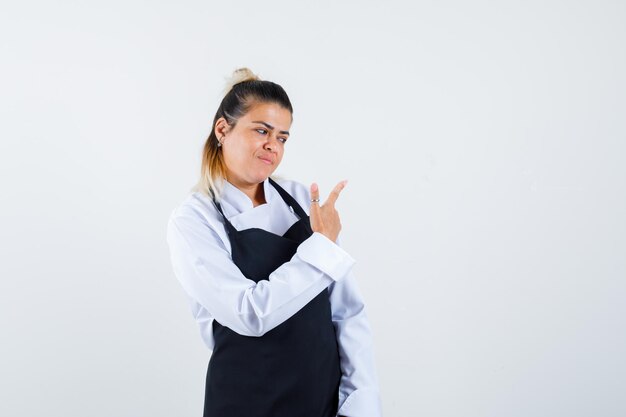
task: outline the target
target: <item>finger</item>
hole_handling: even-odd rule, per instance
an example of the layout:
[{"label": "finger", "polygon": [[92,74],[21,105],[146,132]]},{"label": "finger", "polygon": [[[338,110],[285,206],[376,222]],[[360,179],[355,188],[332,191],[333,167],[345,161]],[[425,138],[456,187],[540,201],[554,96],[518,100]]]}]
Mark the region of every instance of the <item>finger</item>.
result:
[{"label": "finger", "polygon": [[347,179],[337,184],[333,190],[331,192],[325,204],[327,203],[333,205],[334,205],[340,193],[343,189],[347,183]]},{"label": "finger", "polygon": [[[317,184],[313,182],[310,188],[311,200],[319,200],[319,188]],[[319,207],[319,202],[315,202],[311,201],[311,205],[318,205]]]}]

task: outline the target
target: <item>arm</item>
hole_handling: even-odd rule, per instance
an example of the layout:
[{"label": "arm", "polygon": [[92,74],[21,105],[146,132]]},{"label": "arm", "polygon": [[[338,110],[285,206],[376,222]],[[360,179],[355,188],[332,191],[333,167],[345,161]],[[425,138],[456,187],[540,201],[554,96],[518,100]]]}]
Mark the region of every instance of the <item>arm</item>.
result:
[{"label": "arm", "polygon": [[331,283],[345,276],[352,268],[354,261],[344,250],[320,233],[315,233],[301,244],[290,261],[283,264],[270,275],[268,280],[262,280],[257,283],[245,277],[234,263],[216,231],[192,212],[178,214],[174,212],[168,222],[167,238],[174,272],[186,292],[208,310],[219,323],[242,335],[251,336],[261,336],[289,318],[327,287]]},{"label": "arm", "polygon": [[335,327],[338,342],[342,375],[339,390],[339,416],[354,417],[382,417],[381,403],[375,366],[372,334],[366,314],[363,300],[361,296],[353,273],[349,272],[342,280],[331,284],[329,289],[333,323]]},{"label": "arm", "polygon": [[[375,363],[371,330],[366,316],[364,303],[357,286],[356,280],[350,269],[344,278],[330,284],[328,288],[333,322],[335,328],[339,350],[341,370],[342,374],[339,389],[339,405],[338,416],[353,417],[382,417],[382,412]],[[293,194],[305,210],[310,213],[311,204],[308,195],[308,190],[303,186],[296,184]],[[339,236],[336,245],[341,245]]]}]

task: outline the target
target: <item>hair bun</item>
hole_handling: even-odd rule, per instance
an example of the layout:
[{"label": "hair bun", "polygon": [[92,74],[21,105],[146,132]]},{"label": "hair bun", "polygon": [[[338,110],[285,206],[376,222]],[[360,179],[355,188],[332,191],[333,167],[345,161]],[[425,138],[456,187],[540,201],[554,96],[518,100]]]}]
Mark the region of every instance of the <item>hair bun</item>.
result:
[{"label": "hair bun", "polygon": [[228,93],[236,84],[247,81],[260,80],[260,78],[255,74],[247,67],[242,67],[234,70],[231,76],[227,81],[224,90],[224,95],[228,94]]}]

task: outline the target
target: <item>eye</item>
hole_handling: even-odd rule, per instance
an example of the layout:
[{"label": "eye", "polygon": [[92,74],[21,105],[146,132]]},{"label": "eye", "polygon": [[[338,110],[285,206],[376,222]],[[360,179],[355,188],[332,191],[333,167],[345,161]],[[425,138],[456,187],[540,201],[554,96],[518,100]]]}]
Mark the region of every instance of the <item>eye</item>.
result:
[{"label": "eye", "polygon": [[267,132],[267,130],[265,129],[256,129],[256,131],[262,134],[266,134]]},{"label": "eye", "polygon": [[278,138],[283,144],[287,142],[287,138]]}]

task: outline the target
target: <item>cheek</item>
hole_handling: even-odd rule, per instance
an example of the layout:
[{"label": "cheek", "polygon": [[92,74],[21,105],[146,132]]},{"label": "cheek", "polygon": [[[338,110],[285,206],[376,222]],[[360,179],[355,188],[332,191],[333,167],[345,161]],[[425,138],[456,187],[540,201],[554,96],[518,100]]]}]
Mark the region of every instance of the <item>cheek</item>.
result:
[{"label": "cheek", "polygon": [[276,156],[277,158],[277,162],[279,162],[281,161],[284,154],[284,149],[279,149],[277,152]]},{"label": "cheek", "polygon": [[240,141],[234,149],[232,149],[234,157],[239,160],[244,160],[249,158],[251,154],[254,154],[258,148],[257,144],[253,140],[244,140]]},{"label": "cheek", "polygon": [[254,151],[252,147],[248,143],[241,141],[243,142],[231,142],[227,148],[223,149],[225,160],[230,164],[234,166],[240,166],[249,164],[250,160],[250,156]]}]

